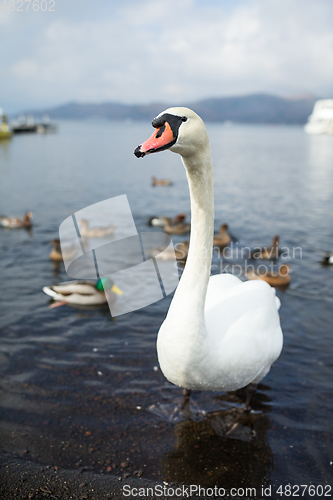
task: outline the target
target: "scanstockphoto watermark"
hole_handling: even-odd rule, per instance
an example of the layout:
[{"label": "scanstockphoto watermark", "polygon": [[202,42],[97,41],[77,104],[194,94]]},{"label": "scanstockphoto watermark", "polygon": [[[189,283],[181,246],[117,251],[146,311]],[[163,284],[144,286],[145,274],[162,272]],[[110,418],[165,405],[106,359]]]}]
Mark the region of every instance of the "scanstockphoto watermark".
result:
[{"label": "scanstockphoto watermark", "polygon": [[129,485],[124,485],[122,489],[123,496],[127,498],[145,498],[149,497],[164,498],[171,497],[190,498],[194,497],[229,498],[259,498],[271,498],[306,497],[319,498],[324,496],[332,498],[332,486],[327,484],[323,485],[308,484],[289,484],[272,486],[263,485],[259,487],[242,487],[227,489],[216,486],[214,487],[203,487],[199,485],[185,485],[174,487],[164,484],[165,485],[158,484],[153,487],[133,487]]},{"label": "scanstockphoto watermark", "polygon": [[[153,487],[133,487],[129,485],[124,485],[122,488],[122,493],[125,498],[138,498],[157,497],[155,498],[177,497],[181,498],[204,497],[221,498],[226,497],[240,497],[253,498],[257,496],[257,488],[232,488],[229,490],[218,486],[212,487],[203,487],[199,485],[190,485],[188,486],[184,485],[173,487],[166,485],[158,484]],[[264,494],[265,487],[262,487],[259,493]]]},{"label": "scanstockphoto watermark", "polygon": [[11,12],[24,12],[28,11],[37,12],[39,11],[44,12],[55,12],[55,0],[0,0],[0,13],[8,11]]}]

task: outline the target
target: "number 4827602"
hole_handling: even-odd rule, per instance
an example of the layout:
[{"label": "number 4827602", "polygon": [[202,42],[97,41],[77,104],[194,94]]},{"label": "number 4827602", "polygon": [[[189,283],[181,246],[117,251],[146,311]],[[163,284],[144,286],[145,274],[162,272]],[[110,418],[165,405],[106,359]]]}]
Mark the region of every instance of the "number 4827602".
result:
[{"label": "number 4827602", "polygon": [[55,0],[3,0],[0,5],[0,9],[7,11],[16,11],[21,12],[30,10],[37,11],[44,11],[42,12],[48,11],[55,12]]}]

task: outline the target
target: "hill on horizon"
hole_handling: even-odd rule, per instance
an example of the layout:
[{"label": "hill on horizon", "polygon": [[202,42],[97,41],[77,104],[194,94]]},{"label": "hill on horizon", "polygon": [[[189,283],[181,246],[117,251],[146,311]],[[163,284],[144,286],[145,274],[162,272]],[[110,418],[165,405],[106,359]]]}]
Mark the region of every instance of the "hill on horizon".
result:
[{"label": "hill on horizon", "polygon": [[47,113],[52,120],[59,119],[85,119],[94,118],[112,120],[122,120],[129,119],[137,121],[150,120],[163,110],[171,106],[180,105],[188,107],[196,111],[206,122],[221,122],[230,121],[238,123],[269,124],[304,124],[311,113],[316,97],[306,97],[289,99],[267,94],[253,94],[243,96],[211,98],[198,101],[179,104],[157,103],[137,105],[130,105],[113,102],[95,103],[87,103],[71,102],[52,108],[33,112],[37,117]]}]

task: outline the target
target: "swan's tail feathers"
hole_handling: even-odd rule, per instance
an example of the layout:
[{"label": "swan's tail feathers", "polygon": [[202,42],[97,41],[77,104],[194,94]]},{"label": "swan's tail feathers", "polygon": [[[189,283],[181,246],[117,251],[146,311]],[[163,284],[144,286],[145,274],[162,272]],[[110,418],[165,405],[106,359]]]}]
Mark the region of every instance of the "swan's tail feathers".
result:
[{"label": "swan's tail feathers", "polygon": [[43,288],[43,292],[53,298],[57,296],[58,295],[57,292],[56,292],[51,288],[46,286],[44,287]]}]

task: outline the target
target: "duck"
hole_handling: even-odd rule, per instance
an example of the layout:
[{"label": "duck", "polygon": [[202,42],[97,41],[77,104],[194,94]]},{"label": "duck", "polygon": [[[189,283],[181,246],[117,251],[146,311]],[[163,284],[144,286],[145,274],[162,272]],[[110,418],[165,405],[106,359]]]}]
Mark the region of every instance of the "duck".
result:
[{"label": "duck", "polygon": [[83,218],[80,222],[81,226],[80,227],[80,233],[83,238],[96,238],[105,237],[113,234],[115,230],[115,227],[111,226],[107,227],[96,227],[90,228],[89,225],[89,221]]},{"label": "duck", "polygon": [[151,217],[149,217],[148,221],[148,225],[151,226],[160,227],[164,227],[165,223],[165,217],[155,216]]},{"label": "duck", "polygon": [[49,258],[55,262],[61,262],[65,259],[67,261],[72,261],[75,257],[77,254],[77,252],[74,246],[70,246],[63,248],[61,246],[60,240],[58,239],[52,239],[51,242],[50,242],[53,248],[49,256]]},{"label": "duck", "polygon": [[173,221],[169,218],[168,217],[164,217],[165,224],[164,225],[164,231],[169,234],[185,234],[191,231],[191,224],[186,222],[185,223],[186,215],[187,214],[179,214]]},{"label": "duck", "polygon": [[325,255],[324,256],[322,260],[322,264],[327,265],[333,265],[333,253],[328,253]]},{"label": "duck", "polygon": [[51,252],[49,256],[51,260],[56,261],[54,262],[59,262],[63,261],[63,257],[61,249],[60,240],[58,239],[52,239],[51,242],[52,247],[53,247]]},{"label": "duck", "polygon": [[[78,280],[62,283],[55,285],[43,287],[43,291],[55,301],[64,304],[87,305],[100,305],[104,304],[108,301],[115,302],[117,295],[123,295],[123,293],[110,278],[102,278],[97,281],[82,280]],[[107,297],[105,291],[107,292],[108,298]]]},{"label": "duck", "polygon": [[187,259],[189,248],[189,241],[187,241],[185,240],[175,245],[175,253],[177,261],[178,261],[184,264],[185,265]]},{"label": "duck", "polygon": [[266,247],[255,247],[253,251],[251,253],[251,258],[257,259],[272,260],[278,259],[278,258],[280,254],[279,245],[279,236],[275,235],[272,240],[272,242],[270,246]]},{"label": "duck", "polygon": [[152,176],[151,180],[152,182],[152,186],[169,186],[173,184],[173,182],[171,180],[167,179],[157,179],[156,177]]},{"label": "duck", "polygon": [[15,229],[16,228],[23,228],[30,229],[32,226],[32,221],[33,215],[30,211],[25,214],[23,218],[15,217],[11,217],[1,216],[0,219],[0,223],[3,227]]},{"label": "duck", "polygon": [[229,228],[228,224],[222,224],[219,229],[219,233],[218,234],[214,234],[213,242],[213,246],[222,248],[227,246],[229,245],[231,241],[231,237],[228,233]]},{"label": "duck", "polygon": [[194,111],[183,107],[172,107],[162,112],[151,122],[155,130],[151,136],[134,150],[135,157],[141,158],[153,153],[167,149],[180,155],[188,181],[191,203],[191,232],[187,262],[165,318],[157,334],[157,352],[160,368],[168,381],[184,389],[184,404],[188,403],[192,390],[223,391],[233,391],[245,387],[252,393],[256,386],[266,375],[281,353],[283,342],[283,337],[278,310],[281,304],[273,288],[263,280],[243,281],[231,274],[223,273],[210,276],[214,228],[214,200],[212,159],[208,136],[204,122]]},{"label": "duck", "polygon": [[281,264],[276,272],[272,271],[267,271],[263,273],[257,272],[253,270],[246,272],[246,277],[250,280],[264,280],[270,285],[274,287],[284,287],[289,285],[291,280],[290,273],[290,265],[285,263],[286,264]]},{"label": "duck", "polygon": [[186,214],[184,213],[180,213],[174,218],[173,219],[169,217],[163,216],[153,216],[148,218],[148,224],[149,226],[153,226],[164,227],[166,223],[166,219],[171,221],[171,225],[176,223],[177,221],[186,219]]}]

